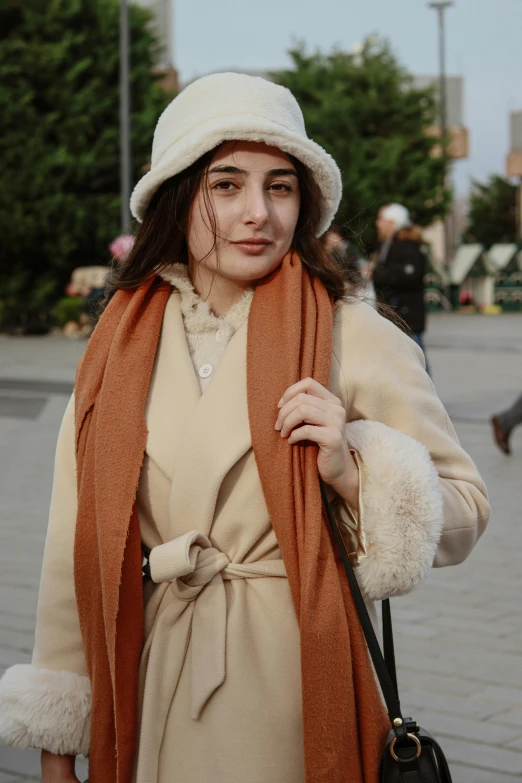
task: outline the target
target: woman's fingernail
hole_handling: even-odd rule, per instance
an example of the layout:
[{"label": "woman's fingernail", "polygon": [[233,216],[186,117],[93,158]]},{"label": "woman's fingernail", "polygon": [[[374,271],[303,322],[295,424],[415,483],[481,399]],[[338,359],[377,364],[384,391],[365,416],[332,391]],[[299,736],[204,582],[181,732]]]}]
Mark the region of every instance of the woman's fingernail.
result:
[{"label": "woman's fingernail", "polygon": [[275,428],[277,431],[281,430],[281,424],[277,420],[275,424]]},{"label": "woman's fingernail", "polygon": [[284,403],[284,397],[281,397],[280,401],[278,403],[278,408],[281,408]]}]

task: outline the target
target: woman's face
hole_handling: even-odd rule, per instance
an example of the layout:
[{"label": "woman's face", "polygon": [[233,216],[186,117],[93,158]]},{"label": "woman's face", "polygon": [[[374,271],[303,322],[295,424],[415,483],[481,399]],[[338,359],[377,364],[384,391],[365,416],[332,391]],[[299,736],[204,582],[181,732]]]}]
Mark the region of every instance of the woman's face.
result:
[{"label": "woman's face", "polygon": [[386,241],[393,238],[396,231],[395,223],[390,220],[385,218],[383,215],[384,207],[379,210],[378,216],[376,222],[376,226],[378,235],[378,239],[382,241]]},{"label": "woman's face", "polygon": [[[300,210],[300,195],[297,173],[289,157],[277,148],[260,142],[225,142],[216,153],[191,207],[187,238],[190,266],[198,265],[198,272],[209,271],[240,286],[247,286],[271,273],[279,264],[291,245]],[[215,241],[207,206],[208,201],[215,216],[217,238]]]}]

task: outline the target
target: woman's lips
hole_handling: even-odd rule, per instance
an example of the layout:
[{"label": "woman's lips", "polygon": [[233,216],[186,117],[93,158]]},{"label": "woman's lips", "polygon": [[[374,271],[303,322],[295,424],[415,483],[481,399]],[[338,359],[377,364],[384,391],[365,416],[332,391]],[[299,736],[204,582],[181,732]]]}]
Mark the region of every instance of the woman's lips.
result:
[{"label": "woman's lips", "polygon": [[251,242],[246,241],[242,242],[233,242],[232,244],[238,248],[242,251],[250,255],[258,255],[262,254],[264,250],[272,244],[271,242],[257,242],[253,241]]}]

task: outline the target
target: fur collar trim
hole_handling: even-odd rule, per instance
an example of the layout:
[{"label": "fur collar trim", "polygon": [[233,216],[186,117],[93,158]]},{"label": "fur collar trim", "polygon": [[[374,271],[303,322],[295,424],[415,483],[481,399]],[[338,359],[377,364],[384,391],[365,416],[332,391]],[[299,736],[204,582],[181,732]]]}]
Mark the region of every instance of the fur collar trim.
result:
[{"label": "fur collar trim", "polygon": [[186,331],[190,333],[196,333],[213,332],[224,327],[231,327],[234,332],[247,321],[253,296],[253,289],[247,290],[239,301],[232,306],[225,316],[217,316],[212,312],[208,303],[197,294],[190,279],[187,266],[181,263],[171,265],[158,274],[178,290],[181,296],[181,308]]}]

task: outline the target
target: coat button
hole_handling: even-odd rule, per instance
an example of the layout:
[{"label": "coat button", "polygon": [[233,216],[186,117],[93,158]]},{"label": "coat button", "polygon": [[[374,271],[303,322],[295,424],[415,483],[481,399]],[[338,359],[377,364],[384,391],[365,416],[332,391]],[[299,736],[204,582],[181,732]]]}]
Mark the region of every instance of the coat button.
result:
[{"label": "coat button", "polygon": [[201,378],[207,378],[212,374],[213,370],[213,366],[210,364],[205,364],[199,369],[198,373]]}]

